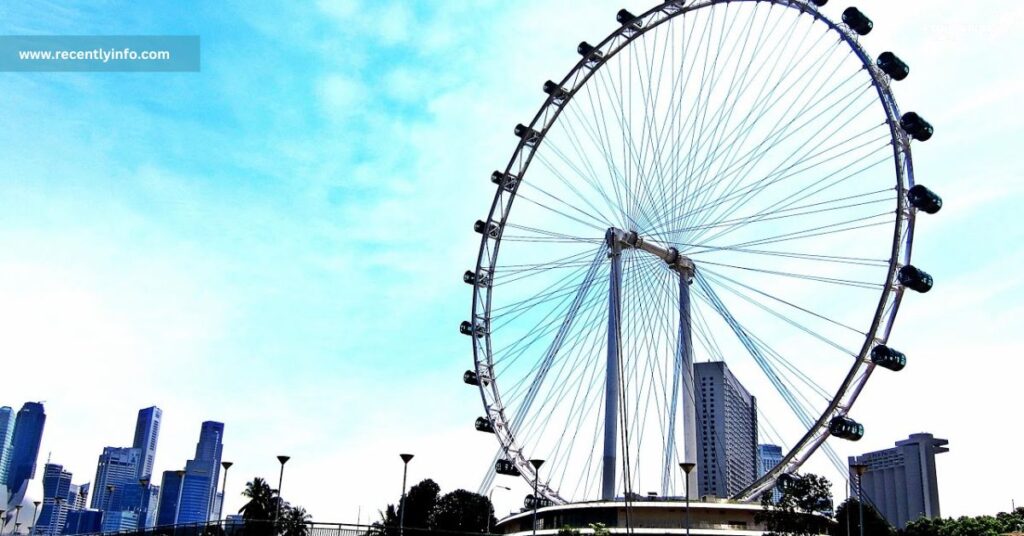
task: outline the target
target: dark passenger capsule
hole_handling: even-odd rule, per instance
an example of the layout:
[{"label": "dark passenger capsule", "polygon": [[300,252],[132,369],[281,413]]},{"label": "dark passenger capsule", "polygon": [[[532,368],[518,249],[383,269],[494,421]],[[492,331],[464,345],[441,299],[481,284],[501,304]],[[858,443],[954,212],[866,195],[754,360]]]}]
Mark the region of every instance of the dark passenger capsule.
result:
[{"label": "dark passenger capsule", "polygon": [[908,200],[912,206],[929,214],[936,214],[941,208],[943,203],[941,197],[929,189],[919,184],[911,187],[907,194]]},{"label": "dark passenger capsule", "polygon": [[477,275],[472,271],[468,270],[464,272],[463,279],[465,283],[476,286],[477,281]]},{"label": "dark passenger capsule", "polygon": [[596,49],[591,45],[585,41],[582,41],[578,46],[577,50],[579,54],[585,58],[585,62],[588,67],[594,67],[600,60],[603,56],[602,52]]},{"label": "dark passenger capsule", "polygon": [[898,275],[898,280],[901,285],[921,293],[926,293],[933,287],[933,278],[927,273],[911,265],[906,265],[899,270]]},{"label": "dark passenger capsule", "polygon": [[811,0],[814,5],[818,7],[821,7],[827,4],[828,0]]},{"label": "dark passenger capsule", "polygon": [[490,420],[484,417],[478,417],[475,422],[475,427],[477,431],[485,432],[490,433],[494,433],[494,429]]},{"label": "dark passenger capsule", "polygon": [[852,441],[860,440],[864,434],[864,426],[848,417],[838,416],[831,420],[829,426],[829,431],[833,436]]},{"label": "dark passenger capsule", "polygon": [[562,87],[550,80],[547,80],[544,84],[543,88],[544,92],[552,97],[553,102],[560,104],[564,102],[568,99],[569,93],[566,89]]},{"label": "dark passenger capsule", "polygon": [[884,368],[895,371],[902,370],[906,364],[906,357],[903,353],[883,345],[878,345],[871,350],[871,361],[875,364]]},{"label": "dark passenger capsule", "polygon": [[893,53],[887,51],[879,55],[876,62],[877,66],[884,72],[893,79],[899,81],[905,79],[909,74],[909,66]]},{"label": "dark passenger capsule", "polygon": [[487,232],[489,236],[496,237],[498,228],[497,224],[493,223],[486,223],[481,220],[477,220],[474,224],[474,231],[481,234]]},{"label": "dark passenger capsule", "polygon": [[849,26],[853,31],[860,35],[866,35],[873,29],[873,22],[856,7],[850,7],[843,11],[842,18],[843,22]]},{"label": "dark passenger capsule", "polygon": [[463,374],[463,379],[464,383],[471,385],[479,385],[479,380],[475,371],[468,370]]},{"label": "dark passenger capsule", "polygon": [[468,321],[463,321],[460,325],[459,329],[462,334],[470,336],[482,337],[482,332],[476,328],[473,324]]},{"label": "dark passenger capsule", "polygon": [[636,18],[632,13],[625,9],[620,9],[617,14],[616,17],[617,22],[624,25],[632,21]]},{"label": "dark passenger capsule", "polygon": [[915,112],[907,112],[901,117],[900,122],[901,127],[912,137],[920,141],[926,141],[932,137],[934,130],[931,124],[925,120]]},{"label": "dark passenger capsule", "polygon": [[499,474],[511,476],[521,476],[521,473],[512,461],[505,459],[500,459],[495,464],[495,471]]}]

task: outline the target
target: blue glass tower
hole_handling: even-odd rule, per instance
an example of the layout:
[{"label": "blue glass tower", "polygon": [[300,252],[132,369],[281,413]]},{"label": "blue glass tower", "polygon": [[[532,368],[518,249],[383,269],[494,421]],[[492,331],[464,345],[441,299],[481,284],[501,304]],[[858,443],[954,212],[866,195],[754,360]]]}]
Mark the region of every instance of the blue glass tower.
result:
[{"label": "blue glass tower", "polygon": [[22,503],[29,482],[35,475],[36,464],[46,418],[45,412],[42,404],[35,402],[26,402],[19,411],[16,418],[12,439],[7,477],[4,483],[8,490],[8,511],[15,505]]},{"label": "blue glass tower", "polygon": [[[757,477],[761,477],[781,462],[783,457],[782,449],[780,446],[772,444],[758,444],[758,470]],[[771,497],[774,502],[778,502],[781,498],[781,486],[777,484],[773,489],[771,493]]]},{"label": "blue glass tower", "polygon": [[163,526],[176,525],[178,516],[178,505],[181,491],[181,487],[183,476],[179,476],[176,471],[164,471],[162,475],[161,486],[161,491],[157,511],[156,526]]},{"label": "blue glass tower", "polygon": [[204,523],[212,519],[215,514],[215,502],[223,445],[222,441],[224,429],[223,423],[208,421],[203,423],[194,459],[187,461],[183,475],[179,476],[176,471],[165,471],[163,475],[157,520],[157,526],[193,523]]},{"label": "blue glass tower", "polygon": [[48,463],[44,466],[43,481],[43,496],[42,507],[36,525],[37,534],[46,535],[61,534],[66,523],[68,511],[73,504],[71,500],[72,474],[64,469],[62,465]]},{"label": "blue glass tower", "polygon": [[139,410],[134,436],[133,447],[142,451],[142,462],[138,467],[137,479],[150,479],[152,476],[162,416],[162,411],[156,406]]},{"label": "blue glass tower", "polygon": [[14,429],[16,417],[12,408],[8,406],[0,407],[0,485],[5,485],[6,483]]},{"label": "blue glass tower", "polygon": [[139,485],[137,475],[142,461],[143,453],[139,449],[133,448],[105,447],[98,461],[96,477],[93,483],[93,488],[91,508],[111,512],[138,509],[138,503],[126,503],[124,497],[128,489]]}]

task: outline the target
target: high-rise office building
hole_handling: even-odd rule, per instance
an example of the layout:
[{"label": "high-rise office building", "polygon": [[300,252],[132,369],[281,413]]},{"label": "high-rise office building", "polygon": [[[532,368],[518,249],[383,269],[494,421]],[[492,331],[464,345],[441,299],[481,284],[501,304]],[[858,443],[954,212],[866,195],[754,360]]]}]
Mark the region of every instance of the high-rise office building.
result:
[{"label": "high-rise office building", "polygon": [[[782,449],[780,446],[771,444],[758,444],[758,467],[757,478],[761,477],[781,462],[783,457]],[[778,502],[781,498],[781,488],[776,484],[771,493],[772,502]]]},{"label": "high-rise office building", "polygon": [[7,480],[7,476],[16,416],[12,408],[8,406],[0,407],[0,485],[5,485]]},{"label": "high-rise office building", "polygon": [[130,511],[139,513],[137,518],[140,525],[135,528],[142,529],[152,527],[156,517],[157,509],[157,503],[160,487],[151,483],[135,482],[124,487],[123,492],[116,495],[116,499],[119,504],[119,511]]},{"label": "high-rise office building", "polygon": [[132,509],[133,504],[123,504],[122,498],[129,487],[138,486],[138,468],[142,461],[142,451],[135,448],[105,447],[98,461],[96,477],[93,484],[91,508],[111,512]]},{"label": "high-rise office building", "polygon": [[8,511],[14,506],[22,503],[30,480],[35,476],[36,464],[46,418],[43,404],[35,402],[26,402],[19,411],[16,418],[12,438],[9,457],[7,477],[4,483],[8,491]]},{"label": "high-rise office building", "polygon": [[[851,466],[857,463],[866,465],[861,484],[865,502],[873,505],[889,523],[898,529],[904,528],[907,523],[922,517],[935,518],[940,517],[939,498],[936,474],[935,454],[948,452],[948,440],[935,438],[931,433],[911,434],[908,439],[896,442],[895,447],[848,458]],[[855,471],[851,470],[852,495],[859,497]]]},{"label": "high-rise office building", "polygon": [[694,364],[695,391],[699,394],[697,413],[699,446],[698,451],[698,490],[701,495],[727,497],[735,494],[754,481],[757,473],[757,425],[756,398],[748,393],[724,362],[707,362]]},{"label": "high-rise office building", "polygon": [[63,532],[69,510],[71,510],[74,503],[72,492],[72,474],[64,470],[63,465],[48,463],[44,466],[43,479],[43,495],[42,506],[36,524],[36,529],[39,534],[48,535],[59,534]]},{"label": "high-rise office building", "polygon": [[162,415],[162,411],[158,407],[155,406],[139,410],[134,436],[133,447],[141,450],[144,456],[137,475],[137,479],[151,479],[154,465]]},{"label": "high-rise office building", "polygon": [[184,478],[184,472],[172,471],[164,471],[162,475],[158,508],[156,526],[168,526],[177,524],[178,520],[178,508],[182,487],[182,482]]},{"label": "high-rise office building", "polygon": [[157,526],[178,524],[207,522],[216,516],[215,504],[222,452],[224,427],[223,423],[208,421],[202,424],[199,441],[197,444],[195,458],[187,461],[182,476],[175,471],[164,471],[162,479],[162,491],[157,519]]},{"label": "high-rise office building", "polygon": [[87,483],[79,485],[72,484],[69,493],[69,501],[72,503],[71,510],[81,510],[86,508],[87,504],[87,499],[90,487],[90,483]]},{"label": "high-rise office building", "polygon": [[[69,511],[64,534],[70,536],[82,534],[95,534],[101,532],[103,513],[102,511],[91,509],[80,509]],[[48,536],[44,534],[42,536]]]}]

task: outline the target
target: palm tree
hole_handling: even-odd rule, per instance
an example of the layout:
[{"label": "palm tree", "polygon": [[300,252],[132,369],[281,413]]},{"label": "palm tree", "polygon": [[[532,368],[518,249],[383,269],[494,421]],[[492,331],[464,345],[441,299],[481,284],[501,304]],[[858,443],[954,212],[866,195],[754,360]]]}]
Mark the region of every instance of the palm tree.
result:
[{"label": "palm tree", "polygon": [[309,536],[308,525],[312,519],[311,515],[302,507],[297,506],[293,507],[287,507],[282,513],[282,522],[283,536]]},{"label": "palm tree", "polygon": [[245,521],[246,536],[271,536],[275,533],[272,522],[277,502],[277,498],[273,491],[264,479],[257,477],[247,483],[242,495],[250,500],[239,510]]}]

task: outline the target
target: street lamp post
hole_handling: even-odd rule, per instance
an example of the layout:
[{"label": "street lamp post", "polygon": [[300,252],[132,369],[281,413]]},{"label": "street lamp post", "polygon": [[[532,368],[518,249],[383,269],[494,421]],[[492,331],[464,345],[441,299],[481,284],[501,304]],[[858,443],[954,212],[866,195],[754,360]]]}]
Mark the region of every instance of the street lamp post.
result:
[{"label": "street lamp post", "polygon": [[406,498],[407,469],[409,461],[414,458],[414,454],[400,454],[403,464],[402,494],[400,499],[399,510],[400,531],[399,536],[404,536],[404,517]]},{"label": "street lamp post", "polygon": [[17,534],[20,524],[19,522],[20,512],[23,506],[19,504],[19,505],[15,506],[14,530],[13,534]]},{"label": "street lamp post", "polygon": [[689,480],[691,471],[695,468],[696,464],[691,462],[683,462],[678,464],[685,474],[685,487],[684,491],[685,497],[685,507],[686,513],[685,517],[686,521],[686,532],[687,536],[690,536],[690,509]]},{"label": "street lamp post", "polygon": [[854,470],[857,475],[857,493],[859,516],[859,532],[860,536],[864,536],[863,515],[863,504],[862,481],[862,476],[866,471],[867,465],[859,462],[850,466]]},{"label": "street lamp post", "polygon": [[290,458],[290,456],[282,455],[278,455],[277,458],[280,463],[280,467],[277,506],[275,516],[275,527],[276,527],[280,517],[280,513],[283,500],[282,498],[281,491],[283,480],[283,472],[285,464]]},{"label": "street lamp post", "polygon": [[533,536],[536,536],[538,511],[538,505],[539,501],[538,492],[539,468],[543,465],[544,461],[543,459],[530,459],[529,462],[534,468],[534,491],[533,496],[534,500],[533,524]]},{"label": "street lamp post", "polygon": [[[506,486],[498,485],[494,485],[491,489],[488,494],[488,499],[493,509],[492,496],[493,498],[493,493],[496,488],[500,488],[506,490],[512,489]],[[489,511],[485,513],[486,517],[486,533],[490,534],[491,528],[490,521],[492,516],[491,512]]]},{"label": "street lamp post", "polygon": [[30,536],[33,536],[38,522],[38,509],[41,503],[40,501],[33,501],[34,510],[33,515],[33,523],[30,529]]},{"label": "street lamp post", "polygon": [[224,509],[224,505],[226,501],[226,486],[228,471],[233,464],[234,463],[229,461],[225,461],[221,463],[224,470],[224,475],[222,487],[222,499],[220,512],[218,512],[218,519],[222,518],[222,516]]}]

